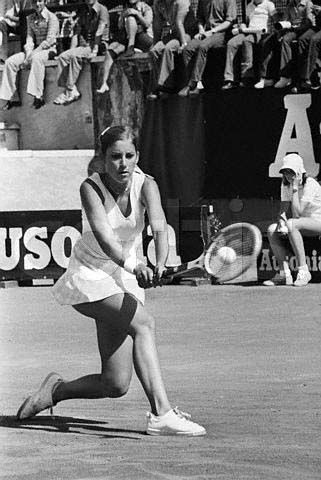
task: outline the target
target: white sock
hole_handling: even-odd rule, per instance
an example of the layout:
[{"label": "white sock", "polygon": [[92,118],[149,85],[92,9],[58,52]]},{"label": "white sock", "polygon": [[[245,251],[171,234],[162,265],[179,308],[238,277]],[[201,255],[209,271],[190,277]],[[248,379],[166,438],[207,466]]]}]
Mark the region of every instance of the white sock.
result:
[{"label": "white sock", "polygon": [[283,271],[285,276],[291,276],[291,271],[289,267],[289,265],[287,261],[283,261]]},{"label": "white sock", "polygon": [[298,266],[298,270],[304,271],[308,272],[309,270],[307,264],[300,266]]}]

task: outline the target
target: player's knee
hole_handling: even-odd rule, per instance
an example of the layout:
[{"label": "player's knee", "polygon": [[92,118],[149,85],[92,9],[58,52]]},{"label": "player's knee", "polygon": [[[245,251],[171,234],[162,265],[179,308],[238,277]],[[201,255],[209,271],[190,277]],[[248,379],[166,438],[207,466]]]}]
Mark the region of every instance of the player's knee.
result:
[{"label": "player's knee", "polygon": [[131,376],[129,376],[125,373],[119,372],[116,379],[111,378],[108,376],[101,375],[101,383],[102,397],[117,398],[124,396],[128,391],[130,383]]},{"label": "player's knee", "polygon": [[153,334],[155,331],[155,320],[152,316],[148,314],[144,314],[144,315],[140,317],[133,322],[131,326],[132,327],[131,332],[130,332],[133,337],[137,335],[138,334],[144,334],[144,335],[148,334]]},{"label": "player's knee", "polygon": [[292,218],[287,220],[287,225],[289,233],[293,232],[293,230],[298,230],[298,220]]},{"label": "player's knee", "polygon": [[111,385],[108,390],[108,397],[111,398],[119,398],[123,396],[128,392],[129,386],[130,385],[117,383],[118,384]]}]

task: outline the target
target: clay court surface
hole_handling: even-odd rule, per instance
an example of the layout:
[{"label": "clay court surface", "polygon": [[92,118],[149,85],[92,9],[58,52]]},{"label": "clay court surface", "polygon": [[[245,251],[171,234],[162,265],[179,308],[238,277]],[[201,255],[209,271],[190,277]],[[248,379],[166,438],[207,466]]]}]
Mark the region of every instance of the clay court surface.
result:
[{"label": "clay court surface", "polygon": [[256,286],[169,286],[147,291],[147,306],[158,320],[158,345],[165,381],[171,401],[207,428],[208,436],[195,438],[151,437],[144,434],[146,411],[150,408],[135,376],[128,395],[120,399],[66,401],[57,406],[51,418],[47,411],[25,422],[15,421],[15,413],[25,396],[36,388],[49,371],[55,370],[68,379],[99,370],[94,324],[71,309],[57,306],[48,287],[4,289],[0,291],[1,310],[0,371],[0,439],[1,443],[0,478],[38,480],[89,480],[93,479],[138,480],[212,479],[237,480],[321,480],[321,350],[321,286],[312,284],[303,289],[291,287],[267,288]]}]

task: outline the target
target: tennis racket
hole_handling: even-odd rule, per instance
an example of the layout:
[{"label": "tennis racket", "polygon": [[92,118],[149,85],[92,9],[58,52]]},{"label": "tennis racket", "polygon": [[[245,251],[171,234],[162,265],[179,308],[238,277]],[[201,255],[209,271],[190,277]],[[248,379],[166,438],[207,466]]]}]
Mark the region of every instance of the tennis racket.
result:
[{"label": "tennis racket", "polygon": [[[248,270],[256,260],[262,247],[262,235],[258,227],[248,223],[235,223],[223,228],[219,230],[201,256],[196,259],[174,267],[169,267],[163,274],[164,277],[174,277],[196,269],[203,269],[219,283],[223,283],[227,281],[232,280]],[[225,261],[220,254],[221,247],[228,247],[234,251],[233,256],[233,261]]]}]

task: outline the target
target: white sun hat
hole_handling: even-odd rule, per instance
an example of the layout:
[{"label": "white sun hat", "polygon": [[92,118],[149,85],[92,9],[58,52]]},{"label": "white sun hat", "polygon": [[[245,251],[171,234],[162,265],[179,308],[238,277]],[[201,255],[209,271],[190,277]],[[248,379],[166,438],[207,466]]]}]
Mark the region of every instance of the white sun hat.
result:
[{"label": "white sun hat", "polygon": [[306,171],[304,167],[303,160],[298,154],[294,153],[289,153],[291,154],[288,154],[283,158],[281,167],[279,171],[281,174],[284,169],[289,169],[293,170],[296,174],[301,174],[306,173]]}]

